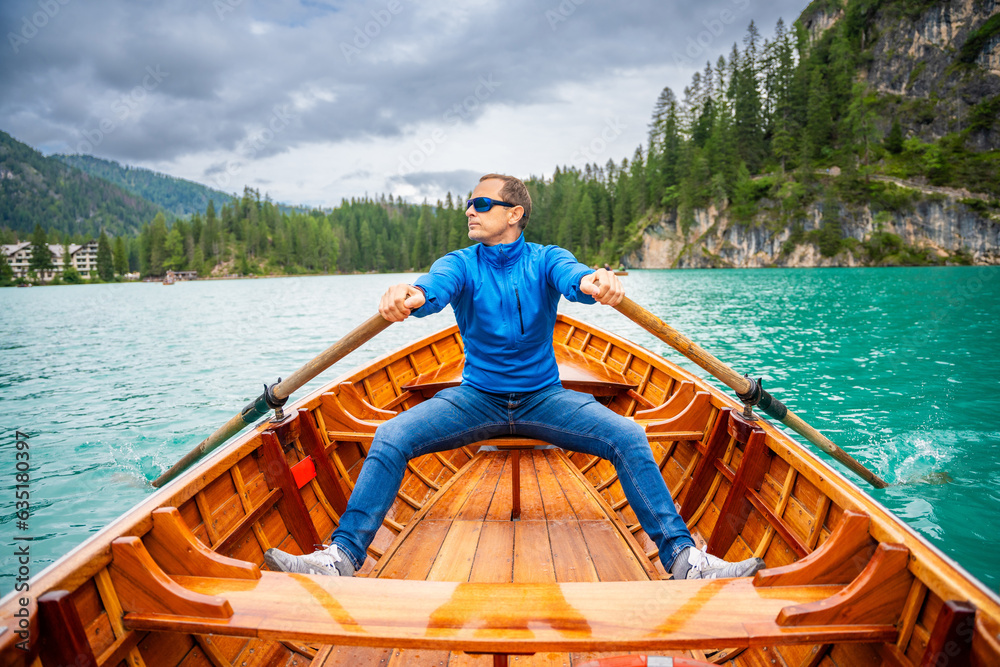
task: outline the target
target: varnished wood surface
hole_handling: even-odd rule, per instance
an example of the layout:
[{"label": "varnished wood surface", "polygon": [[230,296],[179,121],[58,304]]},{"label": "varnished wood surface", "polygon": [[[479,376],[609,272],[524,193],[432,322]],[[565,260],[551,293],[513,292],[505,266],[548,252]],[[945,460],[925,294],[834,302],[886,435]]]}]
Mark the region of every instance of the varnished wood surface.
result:
[{"label": "varnished wood surface", "polygon": [[593,488],[577,475],[561,450],[524,450],[518,458],[521,496],[521,518],[513,523],[516,540],[501,550],[483,539],[498,523],[511,524],[512,499],[511,486],[513,456],[507,451],[481,453],[447,491],[437,494],[379,564],[376,574],[381,577],[416,578],[415,568],[420,567],[441,577],[447,573],[451,581],[467,581],[470,576],[470,569],[441,568],[439,560],[449,557],[448,546],[452,533],[463,530],[469,535],[462,540],[469,565],[492,559],[511,564],[503,581],[587,581],[648,579],[656,573],[644,556],[638,557],[629,544],[631,535],[610,509],[603,507]]},{"label": "varnished wood surface", "polygon": [[337,644],[491,652],[599,650],[652,650],[717,645],[748,646],[752,640],[746,625],[755,623],[754,642],[765,643],[781,636],[782,641],[813,641],[818,636],[840,641],[868,641],[894,637],[894,629],[851,626],[797,629],[773,627],[766,632],[761,625],[773,621],[784,607],[824,600],[836,587],[827,586],[786,587],[771,589],[754,587],[750,580],[535,583],[482,583],[343,578],[264,572],[261,580],[227,580],[177,576],[178,584],[200,595],[225,597],[235,612],[229,619],[206,619],[132,612],[125,616],[126,626],[137,629],[239,635]]},{"label": "varnished wood surface", "polygon": [[[610,368],[591,357],[569,347],[561,346],[556,348],[556,356],[560,380],[565,388],[592,394],[598,396],[612,396],[630,389],[635,389],[637,385],[628,381],[621,373]],[[428,373],[422,374],[401,387],[406,390],[420,391],[429,396],[444,388],[458,386],[461,382],[464,365],[464,359],[445,364]]]}]

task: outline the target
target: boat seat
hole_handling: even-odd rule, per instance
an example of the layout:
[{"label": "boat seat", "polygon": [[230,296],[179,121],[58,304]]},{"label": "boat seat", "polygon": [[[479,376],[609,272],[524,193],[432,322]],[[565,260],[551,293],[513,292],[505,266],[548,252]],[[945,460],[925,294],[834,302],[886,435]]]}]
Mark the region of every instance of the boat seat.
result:
[{"label": "boat seat", "polygon": [[[753,642],[786,643],[797,633],[774,622],[784,607],[821,602],[833,592],[829,586],[802,586],[762,592],[747,579],[735,580],[574,583],[550,584],[470,583],[331,577],[263,572],[260,580],[178,576],[173,581],[191,598],[214,600],[227,612],[213,615],[126,601],[125,627],[141,631],[162,630],[344,645],[358,645],[490,653],[589,651],[595,644],[625,651],[658,650],[710,645],[750,646],[752,630]],[[897,631],[890,625],[842,627],[836,631],[809,629],[797,641],[808,644],[824,633],[841,641],[893,641]]]},{"label": "boat seat", "polygon": [[[564,387],[601,397],[615,396],[620,393],[635,390],[638,385],[630,381],[623,375],[611,369],[585,354],[569,348],[561,348],[557,357],[560,380]],[[442,365],[436,369],[418,376],[400,387],[403,391],[418,392],[425,398],[429,398],[442,389],[457,386],[461,383],[464,361],[464,357]]]},{"label": "boat seat", "polygon": [[655,407],[636,411],[633,416],[638,420],[663,420],[675,417],[690,404],[696,395],[695,386],[692,381],[685,380],[680,382],[676,388],[663,403]]},{"label": "boat seat", "polygon": [[337,578],[261,571],[255,566],[219,556],[201,544],[173,509],[154,511],[152,530],[143,537],[124,537],[113,541],[110,573],[122,605],[124,627],[135,630],[185,632],[320,643],[492,653],[587,651],[599,645],[606,650],[633,652],[701,647],[896,641],[898,624],[913,577],[907,570],[908,549],[899,545],[879,544],[864,570],[851,580],[843,560],[851,561],[867,541],[867,515],[848,513],[825,543],[806,559],[785,567],[762,571],[754,579],[548,583],[466,583],[364,578]]}]

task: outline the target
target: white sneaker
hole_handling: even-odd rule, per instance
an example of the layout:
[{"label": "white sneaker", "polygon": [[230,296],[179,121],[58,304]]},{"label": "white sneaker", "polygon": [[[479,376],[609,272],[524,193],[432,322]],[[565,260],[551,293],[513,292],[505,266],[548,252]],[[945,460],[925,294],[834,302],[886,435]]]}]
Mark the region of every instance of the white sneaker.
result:
[{"label": "white sneaker", "polygon": [[331,576],[354,576],[355,569],[350,561],[339,549],[335,543],[311,554],[298,556],[290,554],[275,548],[268,549],[264,554],[264,561],[272,571]]},{"label": "white sneaker", "polygon": [[671,567],[671,571],[674,579],[709,579],[742,577],[751,576],[766,566],[761,558],[750,558],[739,562],[731,563],[707,553],[707,545],[701,550],[690,547],[681,552],[677,557]]}]

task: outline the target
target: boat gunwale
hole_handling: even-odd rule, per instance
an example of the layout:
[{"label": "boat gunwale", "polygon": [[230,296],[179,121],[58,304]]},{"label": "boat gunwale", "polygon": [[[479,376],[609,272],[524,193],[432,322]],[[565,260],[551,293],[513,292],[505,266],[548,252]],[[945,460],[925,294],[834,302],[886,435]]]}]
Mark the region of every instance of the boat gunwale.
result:
[{"label": "boat gunwale", "polygon": [[[945,599],[964,597],[995,619],[1000,619],[1000,597],[928,540],[861,489],[840,471],[763,418],[759,423],[767,433],[767,446],[842,509],[857,509],[868,512],[872,520],[870,532],[880,542],[901,542],[911,549],[908,568],[928,590]],[[151,529],[153,509],[169,506],[177,507],[189,500],[260,446],[260,433],[275,425],[265,418],[229,444],[210,454],[166,486],[152,494],[45,568],[30,580],[32,608],[42,593],[63,588],[73,591],[111,562],[111,540],[121,536],[143,536]],[[693,381],[697,390],[710,392],[713,407],[743,408],[721,390],[663,356],[617,334],[561,313],[556,320],[603,338],[662,370],[676,380]],[[418,350],[458,332],[458,326],[453,324],[340,375],[287,406],[286,422],[298,417],[298,409],[317,410],[323,394],[335,389],[340,383],[365,377]],[[14,590],[0,599],[0,609],[11,610],[23,594]],[[9,640],[0,640],[0,650],[6,650]],[[915,555],[911,547],[919,547]]]},{"label": "boat gunwale", "polygon": [[[1000,615],[1000,594],[994,592],[953,559],[880,503],[833,465],[820,457],[809,447],[800,443],[769,420],[758,414],[758,423],[767,433],[766,445],[775,455],[780,456],[801,475],[807,473],[806,478],[834,503],[842,509],[854,509],[867,512],[872,520],[869,531],[874,539],[885,543],[914,541],[942,561],[942,565],[953,567],[967,585],[996,607],[995,612]],[[573,326],[608,336],[620,346],[640,350],[647,355],[644,361],[663,363],[684,379],[694,381],[695,386],[710,393],[712,406],[718,409],[726,407],[742,412],[743,404],[713,385],[667,358],[649,350],[640,344],[560,312],[559,318]],[[951,578],[942,575],[938,568],[930,568],[929,564],[910,555],[909,570],[932,591],[920,569],[944,585],[954,584]],[[783,451],[797,460],[802,466],[796,465],[772,445],[784,444]],[[869,507],[851,507],[858,501]],[[973,602],[980,606],[968,593],[963,593]],[[848,487],[839,489],[835,481]]]}]

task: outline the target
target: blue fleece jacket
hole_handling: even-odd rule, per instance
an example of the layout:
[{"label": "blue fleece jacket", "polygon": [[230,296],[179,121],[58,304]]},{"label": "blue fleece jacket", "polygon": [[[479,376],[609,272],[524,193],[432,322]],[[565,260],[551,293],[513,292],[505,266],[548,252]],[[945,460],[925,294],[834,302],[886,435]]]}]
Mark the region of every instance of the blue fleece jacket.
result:
[{"label": "blue fleece jacket", "polygon": [[463,339],[466,358],[462,382],[485,392],[502,393],[531,392],[559,382],[552,337],[560,294],[572,302],[595,303],[594,298],[578,290],[581,279],[594,270],[576,261],[570,252],[557,246],[546,246],[525,242],[522,234],[514,243],[489,246],[479,244],[447,254],[436,261],[428,272],[413,283],[425,293],[426,303],[411,313],[419,318],[441,311],[448,303],[452,304]]}]

